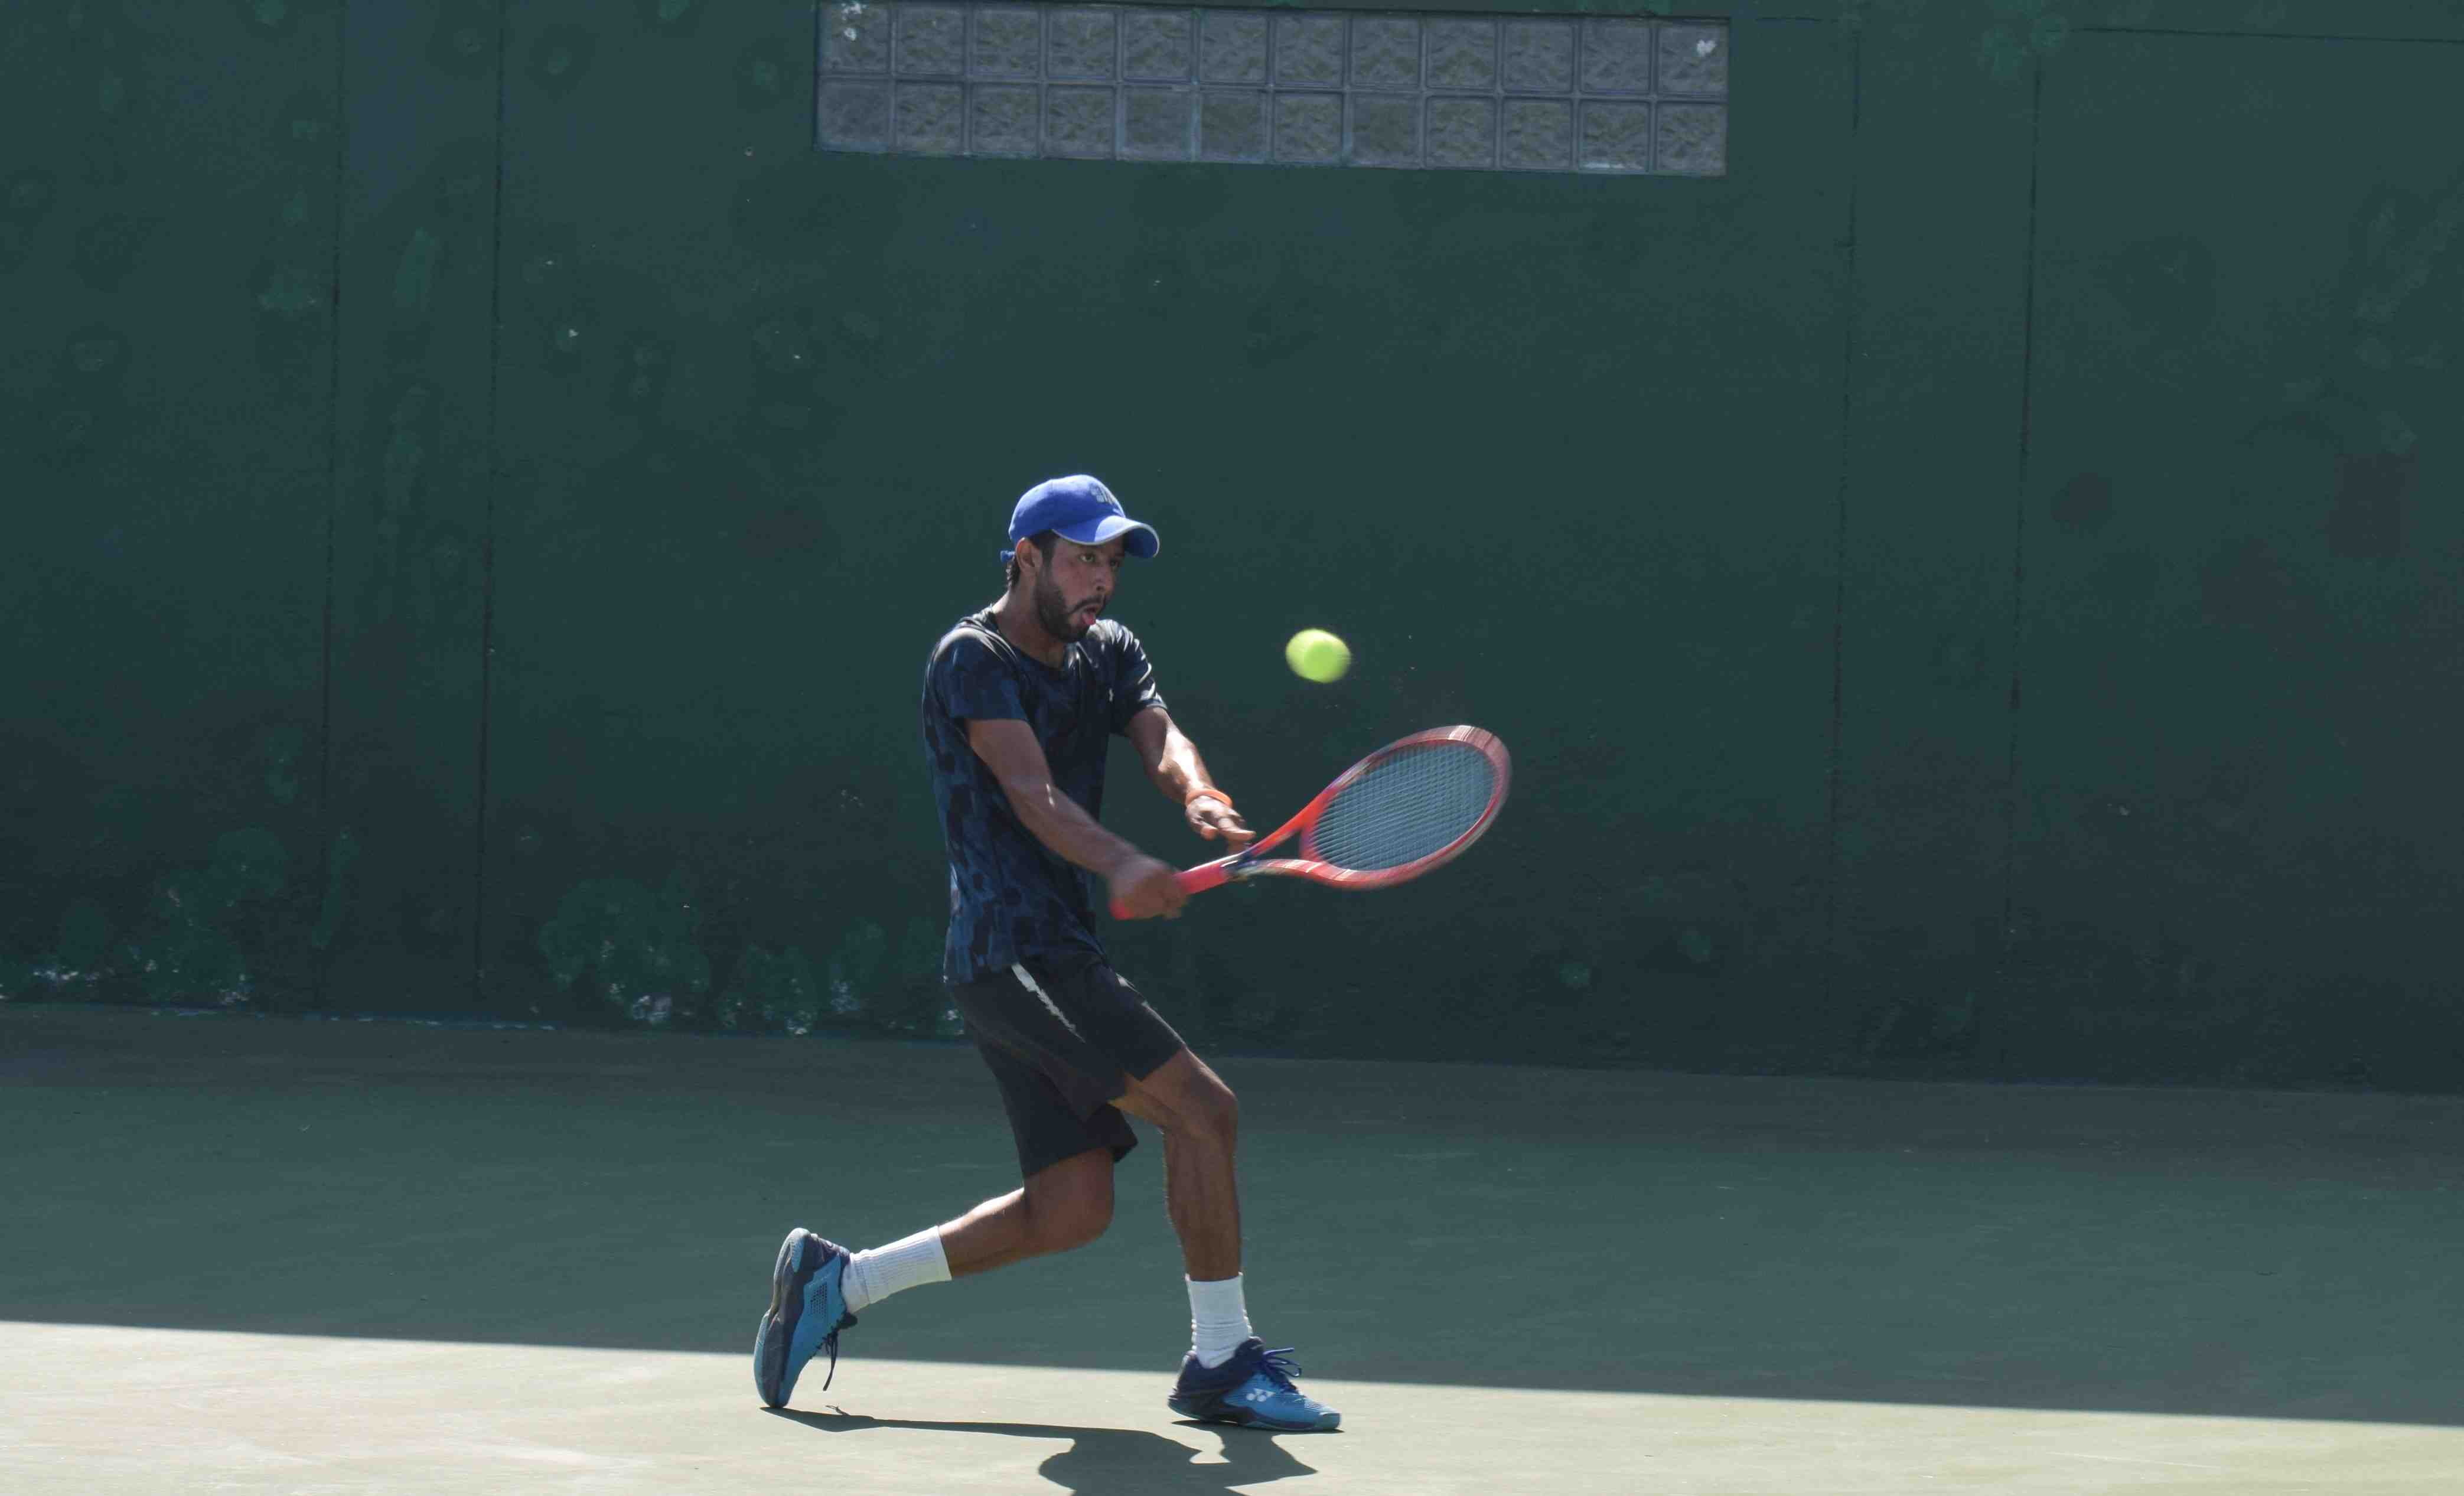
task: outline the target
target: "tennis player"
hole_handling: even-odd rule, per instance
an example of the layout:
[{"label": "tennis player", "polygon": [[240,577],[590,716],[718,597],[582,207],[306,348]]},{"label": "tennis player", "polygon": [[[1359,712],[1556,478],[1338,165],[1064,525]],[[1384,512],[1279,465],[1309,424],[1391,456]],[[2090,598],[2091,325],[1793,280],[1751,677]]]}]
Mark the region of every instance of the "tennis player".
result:
[{"label": "tennis player", "polygon": [[1152,780],[1199,835],[1240,848],[1255,837],[1167,712],[1143,648],[1128,628],[1108,617],[1126,557],[1153,558],[1158,539],[1091,475],[1040,482],[1017,501],[1008,529],[1007,587],[997,604],[963,618],[935,646],[922,684],[921,727],[951,864],[951,913],[943,961],[952,1000],[1001,1093],[1014,1135],[1023,1186],[936,1227],[855,1254],[799,1226],[781,1243],[755,1349],[756,1386],[766,1405],[784,1405],[805,1362],[827,1348],[834,1371],[840,1332],[891,1294],[1089,1243],[1112,1217],[1115,1165],[1137,1144],[1124,1112],[1161,1131],[1168,1214],[1181,1243],[1193,1338],[1167,1403],[1188,1419],[1288,1431],[1335,1429],[1340,1415],[1297,1390],[1294,1364],[1254,1336],[1244,1309],[1236,1165],[1236,1097],[1108,962],[1092,918],[1092,874],[1132,917],[1177,916],[1186,898],[1172,871],[1099,824],[1109,738],[1126,736]]}]

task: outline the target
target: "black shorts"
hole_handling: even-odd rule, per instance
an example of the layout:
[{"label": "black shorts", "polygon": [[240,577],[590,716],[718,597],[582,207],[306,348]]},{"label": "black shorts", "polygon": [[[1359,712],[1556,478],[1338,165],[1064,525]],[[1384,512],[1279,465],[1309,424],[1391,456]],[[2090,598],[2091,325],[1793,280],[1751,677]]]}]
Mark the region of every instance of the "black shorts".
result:
[{"label": "black shorts", "polygon": [[1013,1131],[1023,1178],[1093,1148],[1108,1147],[1116,1162],[1136,1145],[1126,1118],[1112,1105],[1133,1080],[1147,1077],[1184,1046],[1177,1033],[1101,958],[1014,964],[1009,971],[983,980],[950,986],[951,999],[1001,1093]]}]

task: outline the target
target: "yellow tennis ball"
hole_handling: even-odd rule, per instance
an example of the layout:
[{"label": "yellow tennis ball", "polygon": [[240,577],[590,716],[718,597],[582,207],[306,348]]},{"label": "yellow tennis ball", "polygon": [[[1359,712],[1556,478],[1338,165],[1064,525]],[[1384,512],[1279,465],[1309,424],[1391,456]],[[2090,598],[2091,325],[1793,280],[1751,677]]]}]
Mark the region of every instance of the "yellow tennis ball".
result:
[{"label": "yellow tennis ball", "polygon": [[1286,646],[1286,658],[1294,672],[1309,680],[1323,683],[1338,680],[1349,671],[1352,658],[1350,649],[1340,638],[1323,629],[1309,628],[1297,632]]}]

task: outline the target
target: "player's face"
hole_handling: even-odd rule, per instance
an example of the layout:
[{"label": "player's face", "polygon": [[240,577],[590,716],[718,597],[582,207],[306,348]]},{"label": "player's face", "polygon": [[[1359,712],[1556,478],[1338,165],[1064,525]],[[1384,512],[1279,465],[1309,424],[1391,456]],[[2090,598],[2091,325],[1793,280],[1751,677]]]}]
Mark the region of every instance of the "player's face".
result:
[{"label": "player's face", "polygon": [[1119,538],[1097,546],[1057,539],[1049,561],[1036,576],[1033,597],[1039,625],[1052,637],[1070,643],[1083,638],[1110,601],[1116,584],[1125,550],[1125,539]]}]

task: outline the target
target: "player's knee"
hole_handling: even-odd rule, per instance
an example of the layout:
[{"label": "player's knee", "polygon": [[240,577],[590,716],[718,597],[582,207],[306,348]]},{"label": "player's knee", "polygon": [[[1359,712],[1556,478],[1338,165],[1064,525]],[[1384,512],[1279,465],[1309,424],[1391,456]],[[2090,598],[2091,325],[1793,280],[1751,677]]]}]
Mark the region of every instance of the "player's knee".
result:
[{"label": "player's knee", "polygon": [[1030,1249],[1039,1254],[1069,1250],[1094,1241],[1109,1227],[1112,1214],[1112,1161],[1109,1154],[1098,1149],[1029,1179],[1025,1192]]},{"label": "player's knee", "polygon": [[1034,1220],[1036,1250],[1043,1253],[1062,1252],[1087,1245],[1101,1236],[1111,1223],[1113,1206],[1109,1193],[1100,1196],[1091,1194],[1074,1196],[1050,1203],[1037,1213]]},{"label": "player's knee", "polygon": [[1085,1202],[1071,1219],[1063,1250],[1086,1245],[1100,1238],[1109,1227],[1112,1219],[1113,1203],[1109,1195],[1101,1199]]},{"label": "player's knee", "polygon": [[1228,1142],[1237,1137],[1240,1110],[1236,1094],[1218,1080],[1211,1085],[1198,1089],[1189,1099],[1182,1112],[1184,1128],[1194,1135]]}]

